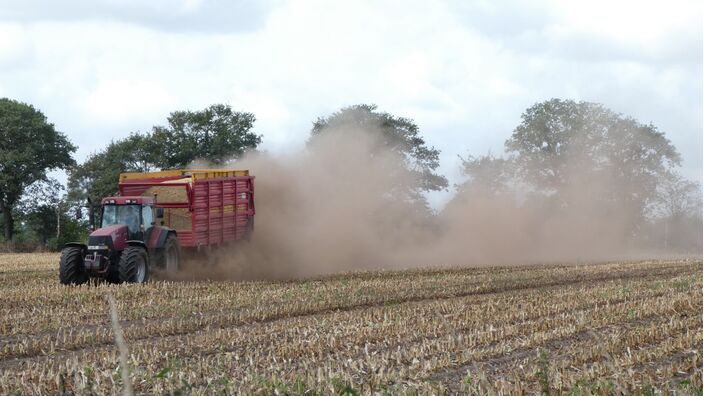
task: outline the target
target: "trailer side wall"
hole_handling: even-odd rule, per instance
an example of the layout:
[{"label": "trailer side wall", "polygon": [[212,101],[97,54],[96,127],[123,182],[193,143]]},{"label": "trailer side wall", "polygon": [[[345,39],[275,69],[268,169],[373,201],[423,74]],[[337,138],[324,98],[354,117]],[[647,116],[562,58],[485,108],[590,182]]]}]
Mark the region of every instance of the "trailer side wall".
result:
[{"label": "trailer side wall", "polygon": [[193,224],[194,242],[196,246],[216,245],[242,239],[248,236],[248,230],[253,226],[254,206],[254,189],[253,176],[196,181],[192,189],[193,201]]},{"label": "trailer side wall", "polygon": [[249,237],[254,225],[254,176],[242,175],[242,171],[210,171],[195,173],[185,178],[178,174],[153,173],[159,177],[150,177],[151,173],[143,173],[136,177],[130,174],[121,174],[120,194],[124,196],[142,195],[146,196],[157,195],[156,207],[164,208],[164,225],[176,230],[179,242],[182,247],[201,247],[224,244]]}]

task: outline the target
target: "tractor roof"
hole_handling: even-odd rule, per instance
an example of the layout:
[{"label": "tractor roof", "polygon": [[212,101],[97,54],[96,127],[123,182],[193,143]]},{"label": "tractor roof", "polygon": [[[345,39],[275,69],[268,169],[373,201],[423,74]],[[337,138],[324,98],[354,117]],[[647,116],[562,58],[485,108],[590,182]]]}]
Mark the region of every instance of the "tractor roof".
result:
[{"label": "tractor roof", "polygon": [[120,205],[137,204],[141,205],[146,204],[153,204],[154,202],[153,197],[145,196],[117,196],[113,197],[106,197],[102,199],[102,205]]}]

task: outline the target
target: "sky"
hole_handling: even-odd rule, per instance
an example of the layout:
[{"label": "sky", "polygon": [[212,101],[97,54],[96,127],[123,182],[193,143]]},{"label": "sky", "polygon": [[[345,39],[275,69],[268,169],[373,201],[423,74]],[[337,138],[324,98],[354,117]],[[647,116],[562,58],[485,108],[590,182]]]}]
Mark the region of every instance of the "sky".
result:
[{"label": "sky", "polygon": [[[255,132],[263,135],[263,149],[280,154],[302,148],[314,120],[350,104],[374,103],[383,111],[415,120],[427,142],[442,151],[440,170],[453,183],[460,183],[460,156],[502,153],[503,144],[520,121],[521,113],[533,104],[552,98],[592,101],[662,129],[683,155],[683,174],[692,179],[702,181],[702,20],[702,4],[698,1],[667,1],[437,1],[213,0],[44,0],[0,0],[0,96],[31,103],[76,144],[78,162],[104,147],[108,141],[164,124],[170,111],[198,110],[219,102],[256,115]],[[452,195],[451,191],[430,194],[431,204],[441,207]]]}]

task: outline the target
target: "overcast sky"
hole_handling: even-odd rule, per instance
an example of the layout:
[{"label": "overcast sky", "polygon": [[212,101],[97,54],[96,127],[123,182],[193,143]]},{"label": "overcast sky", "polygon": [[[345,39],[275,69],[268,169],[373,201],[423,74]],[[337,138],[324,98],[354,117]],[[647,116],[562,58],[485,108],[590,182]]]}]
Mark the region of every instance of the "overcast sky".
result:
[{"label": "overcast sky", "polygon": [[[660,127],[683,154],[685,175],[700,181],[702,176],[702,7],[700,1],[455,1],[359,1],[65,0],[0,0],[0,95],[33,104],[78,146],[77,159],[81,161],[111,140],[164,123],[169,111],[202,108],[217,102],[256,114],[255,131],[264,135],[263,148],[275,152],[299,149],[307,137],[313,120],[350,104],[375,103],[384,111],[415,119],[428,143],[442,150],[441,172],[458,182],[459,155],[502,152],[504,141],[519,122],[522,111],[533,104],[553,97],[600,102],[612,109]],[[435,204],[448,198],[449,193],[432,196]]]}]

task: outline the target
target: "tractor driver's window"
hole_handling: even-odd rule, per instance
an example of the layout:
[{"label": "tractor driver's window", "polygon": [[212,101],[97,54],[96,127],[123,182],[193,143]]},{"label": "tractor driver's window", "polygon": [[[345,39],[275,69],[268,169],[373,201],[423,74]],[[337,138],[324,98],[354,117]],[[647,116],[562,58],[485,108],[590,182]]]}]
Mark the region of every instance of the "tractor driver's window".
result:
[{"label": "tractor driver's window", "polygon": [[142,216],[143,222],[145,229],[151,227],[154,222],[152,206],[146,206],[146,205],[142,207]]},{"label": "tractor driver's window", "polygon": [[125,205],[123,206],[119,206],[121,210],[120,209],[121,224],[126,224],[128,227],[129,233],[132,234],[139,232],[139,211],[137,205]]}]

